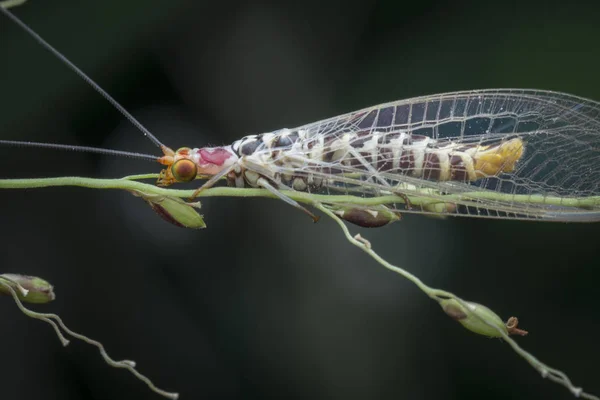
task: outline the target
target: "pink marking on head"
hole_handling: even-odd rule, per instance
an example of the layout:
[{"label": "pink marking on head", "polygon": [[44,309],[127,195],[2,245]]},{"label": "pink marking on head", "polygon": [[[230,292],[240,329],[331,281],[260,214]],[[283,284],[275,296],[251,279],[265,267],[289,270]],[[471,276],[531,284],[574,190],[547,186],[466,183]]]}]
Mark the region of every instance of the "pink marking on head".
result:
[{"label": "pink marking on head", "polygon": [[233,154],[226,149],[221,147],[215,148],[203,148],[198,151],[203,161],[219,166],[223,165]]}]

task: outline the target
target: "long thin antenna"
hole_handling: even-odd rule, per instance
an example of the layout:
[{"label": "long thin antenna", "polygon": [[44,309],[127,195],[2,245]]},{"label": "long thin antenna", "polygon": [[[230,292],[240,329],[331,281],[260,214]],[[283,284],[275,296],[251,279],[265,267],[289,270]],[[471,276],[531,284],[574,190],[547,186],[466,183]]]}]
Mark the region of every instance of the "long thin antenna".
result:
[{"label": "long thin antenna", "polygon": [[49,51],[91,86],[95,90],[100,94],[114,107],[135,126],[150,140],[159,148],[165,147],[159,140],[132,115],[112,97],[79,68],[69,60],[60,52],[42,38],[34,31],[18,18],[4,7],[0,6],[0,11],[3,13],[19,26],[37,42]]},{"label": "long thin antenna", "polygon": [[85,146],[78,146],[59,144],[55,144],[34,142],[30,142],[6,140],[0,140],[0,146],[26,147],[37,148],[44,148],[62,150],[86,152],[117,156],[123,156],[136,159],[141,159],[156,162],[158,161],[159,157],[151,155],[124,151],[100,148]]}]

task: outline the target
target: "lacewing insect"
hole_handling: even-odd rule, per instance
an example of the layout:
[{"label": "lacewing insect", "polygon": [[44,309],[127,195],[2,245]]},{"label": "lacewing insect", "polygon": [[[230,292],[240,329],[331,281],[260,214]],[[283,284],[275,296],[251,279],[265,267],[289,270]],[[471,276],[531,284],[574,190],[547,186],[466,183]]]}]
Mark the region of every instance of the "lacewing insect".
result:
[{"label": "lacewing insect", "polygon": [[88,151],[157,161],[164,166],[157,183],[162,187],[199,178],[210,178],[196,190],[196,194],[225,178],[228,185],[243,188],[262,188],[317,219],[313,214],[284,193],[288,191],[365,197],[396,196],[398,200],[391,206],[339,207],[335,212],[341,217],[360,226],[381,226],[397,218],[398,213],[463,216],[485,218],[577,222],[600,222],[600,103],[565,93],[525,89],[487,89],[430,95],[383,104],[294,128],[243,137],[229,146],[171,149],[162,143],[91,79],[12,14],[2,9],[4,13],[91,85],[161,149],[163,155],[157,156],[96,148],[2,140],[0,144]]},{"label": "lacewing insect", "polygon": [[[209,179],[196,190],[196,195],[224,180],[231,186],[242,188],[262,188],[316,219],[314,215],[293,199],[292,192],[363,198],[393,197],[396,201],[370,206],[345,205],[339,202],[331,205],[335,214],[349,222],[366,227],[380,227],[396,220],[402,212],[434,216],[458,216],[499,219],[576,222],[600,222],[600,103],[569,94],[541,90],[519,89],[488,89],[437,94],[386,103],[294,128],[244,137],[227,146],[171,149],[162,143],[91,79],[18,19],[0,7],[2,11],[100,93],[150,140],[159,147],[162,154],[152,155],[89,147],[0,140],[0,144],[84,151],[149,160],[164,165],[156,184],[163,186],[203,179]],[[180,199],[153,199],[148,196],[144,198],[164,219],[179,226],[189,208],[182,208]]]}]

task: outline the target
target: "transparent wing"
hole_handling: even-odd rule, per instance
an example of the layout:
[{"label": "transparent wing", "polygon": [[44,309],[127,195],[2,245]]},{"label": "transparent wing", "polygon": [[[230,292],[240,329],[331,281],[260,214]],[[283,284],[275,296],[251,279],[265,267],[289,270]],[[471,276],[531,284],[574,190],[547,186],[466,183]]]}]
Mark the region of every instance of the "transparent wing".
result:
[{"label": "transparent wing", "polygon": [[[268,169],[276,173],[323,180],[323,189],[330,194],[352,194],[365,197],[400,195],[403,199],[397,206],[405,212],[511,219],[537,219],[561,221],[600,221],[600,103],[564,93],[537,90],[499,89],[448,93],[415,98],[379,105],[296,128],[304,133],[303,144],[273,156],[273,149],[257,150],[270,154]],[[471,154],[517,137],[523,142],[524,152],[510,171],[474,179],[440,181],[382,168],[376,163],[365,162],[369,155],[349,146],[345,159],[357,162],[326,162],[327,157],[314,157],[310,150],[320,143],[329,143],[347,133],[358,133],[362,144],[372,135],[382,138],[398,132],[431,138],[425,151],[433,152],[445,147],[471,149]],[[383,143],[377,150],[382,158]]]}]

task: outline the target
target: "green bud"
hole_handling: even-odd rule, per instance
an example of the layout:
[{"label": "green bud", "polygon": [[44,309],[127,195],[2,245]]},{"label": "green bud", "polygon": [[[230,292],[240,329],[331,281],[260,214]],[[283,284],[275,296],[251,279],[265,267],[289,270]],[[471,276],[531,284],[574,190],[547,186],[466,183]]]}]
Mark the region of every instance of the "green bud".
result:
[{"label": "green bud", "polygon": [[509,334],[507,328],[501,318],[491,310],[483,305],[471,302],[464,302],[468,307],[464,307],[455,299],[446,299],[439,302],[442,308],[446,314],[463,325],[467,329],[478,334],[490,337],[501,337],[500,331]]},{"label": "green bud", "polygon": [[[55,295],[53,291],[53,286],[48,282],[41,278],[37,277],[14,274],[2,274],[0,277],[0,281],[9,285],[15,290],[19,299],[24,302],[40,304],[47,303],[55,299]],[[9,289],[4,285],[0,285],[0,293],[10,295]],[[25,293],[17,287],[17,284],[26,291]]]},{"label": "green bud", "polygon": [[334,205],[332,210],[334,214],[349,222],[362,227],[371,228],[384,226],[395,221],[400,220],[400,214],[393,211],[383,205],[366,208],[355,206]]},{"label": "green bud", "polygon": [[166,221],[176,226],[195,229],[201,229],[206,227],[203,217],[194,209],[200,207],[200,203],[188,203],[181,199],[176,197],[154,195],[150,195],[142,193],[133,193],[143,198],[158,215]]}]

